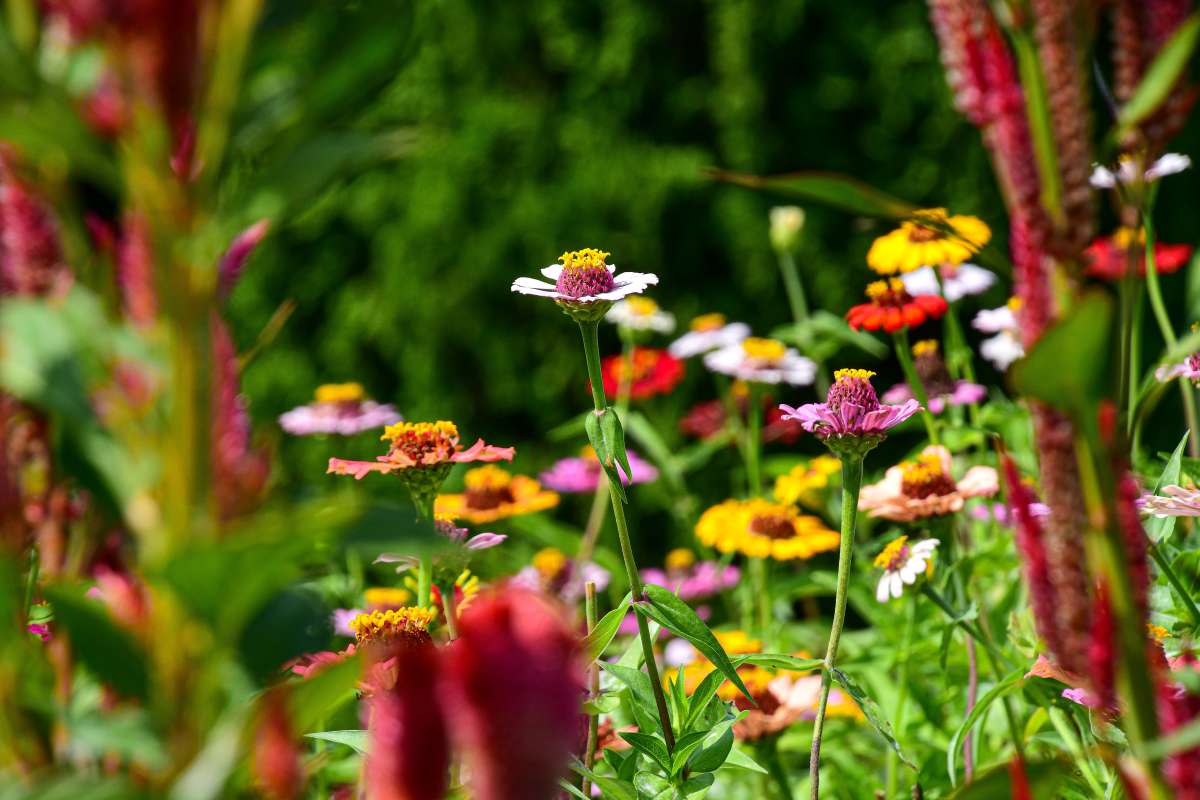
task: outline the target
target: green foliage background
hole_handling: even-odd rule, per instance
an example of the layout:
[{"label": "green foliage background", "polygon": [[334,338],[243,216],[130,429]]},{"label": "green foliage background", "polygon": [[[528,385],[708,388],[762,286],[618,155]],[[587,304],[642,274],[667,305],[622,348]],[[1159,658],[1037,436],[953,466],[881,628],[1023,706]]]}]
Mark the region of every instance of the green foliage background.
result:
[{"label": "green foliage background", "polygon": [[[789,319],[767,237],[767,210],[782,201],[707,181],[702,170],[712,165],[765,174],[812,168],[850,173],[907,200],[981,215],[1004,240],[1005,218],[978,135],[952,108],[923,3],[715,0],[696,2],[529,0],[514,6],[450,0],[368,18],[379,26],[378,45],[338,51],[337,10],[309,11],[294,35],[272,37],[271,42],[321,55],[310,77],[321,78],[335,127],[388,136],[389,155],[286,214],[250,265],[230,304],[239,340],[248,347],[278,304],[291,297],[298,309],[280,335],[246,369],[245,386],[261,429],[326,381],[361,380],[377,398],[396,401],[409,419],[454,418],[466,436],[522,444],[581,410],[587,402],[577,336],[572,325],[548,302],[509,294],[510,281],[550,263],[564,250],[595,245],[611,251],[614,264],[660,275],[656,299],[685,322],[694,314],[718,309],[765,332]],[[813,305],[839,314],[859,298],[868,275],[863,257],[878,224],[811,207],[799,260]],[[321,473],[330,442],[281,441],[280,478],[293,487]],[[1197,190],[1195,172],[1167,182],[1160,225],[1166,241],[1188,234],[1183,199]],[[277,83],[281,51],[259,52],[248,92]],[[278,4],[263,25],[286,30],[300,20]],[[1184,276],[1174,276],[1166,288],[1182,302]],[[980,301],[984,307],[1004,302],[1006,286]],[[292,74],[301,103],[309,76]],[[780,398],[792,403],[812,399],[806,389]],[[616,351],[616,336],[610,328],[601,346]],[[298,180],[313,166],[303,159],[295,164]],[[352,455],[367,456],[374,446],[360,442]]]}]

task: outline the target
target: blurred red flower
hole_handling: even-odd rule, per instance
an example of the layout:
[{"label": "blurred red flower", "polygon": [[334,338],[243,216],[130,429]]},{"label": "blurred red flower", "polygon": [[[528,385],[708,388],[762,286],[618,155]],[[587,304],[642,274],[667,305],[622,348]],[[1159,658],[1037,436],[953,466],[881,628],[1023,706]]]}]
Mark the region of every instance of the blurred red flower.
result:
[{"label": "blurred red flower", "polygon": [[[1125,275],[1129,260],[1129,248],[1137,247],[1136,262],[1139,276],[1145,277],[1146,271],[1146,261],[1143,241],[1137,244],[1131,234],[1123,229],[1110,236],[1096,238],[1084,251],[1085,274],[1108,281],[1120,280]],[[1192,246],[1184,244],[1171,244],[1155,243],[1155,260],[1158,274],[1173,273],[1188,262],[1192,253]]]},{"label": "blurred red flower", "polygon": [[431,639],[414,642],[406,640],[394,650],[394,666],[397,678],[393,687],[373,693],[370,699],[370,755],[367,760],[366,773],[369,797],[379,800],[440,800],[447,791],[450,752],[446,721],[437,690],[439,675],[439,653]]},{"label": "blurred red flower", "polygon": [[889,333],[920,325],[928,319],[939,319],[947,310],[948,304],[940,295],[927,295],[911,296],[898,278],[870,283],[866,291],[870,302],[853,306],[845,317],[853,330],[877,330],[881,328]]},{"label": "blurred red flower", "polygon": [[[608,357],[602,361],[602,374],[604,390],[608,396],[615,397],[622,382],[629,381],[631,399],[639,400],[671,392],[684,376],[684,362],[670,355],[667,351],[653,348],[635,347],[630,355],[630,363],[626,364],[622,355]],[[627,376],[626,369],[631,370]]]}]

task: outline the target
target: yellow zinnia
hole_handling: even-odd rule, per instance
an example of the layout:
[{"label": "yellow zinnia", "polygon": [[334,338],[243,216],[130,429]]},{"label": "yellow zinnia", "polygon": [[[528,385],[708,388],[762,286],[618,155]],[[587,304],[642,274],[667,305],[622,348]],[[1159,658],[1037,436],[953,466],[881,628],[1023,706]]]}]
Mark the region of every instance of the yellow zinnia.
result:
[{"label": "yellow zinnia", "polygon": [[738,552],[750,557],[780,560],[807,559],[819,553],[838,549],[839,534],[825,526],[819,518],[799,514],[795,508],[759,499],[745,500],[728,500],[705,511],[696,525],[696,534],[699,541],[723,553]]},{"label": "yellow zinnia", "polygon": [[555,507],[560,500],[557,493],[543,489],[537,480],[521,475],[512,475],[503,469],[493,465],[487,465],[467,471],[464,479],[465,489],[461,494],[444,494],[437,497],[435,504],[435,513],[456,520],[463,520],[475,524],[482,524],[505,518],[544,510]]},{"label": "yellow zinnia", "polygon": [[821,508],[820,492],[828,488],[832,478],[840,472],[840,461],[833,456],[821,455],[794,467],[787,473],[777,478],[774,487],[774,497],[777,502],[784,505],[801,505],[814,509]]},{"label": "yellow zinnia", "polygon": [[986,223],[976,217],[964,215],[948,216],[945,209],[937,208],[915,211],[913,218],[902,223],[899,228],[874,240],[867,256],[868,266],[877,273],[887,275],[910,272],[922,267],[942,264],[957,265],[962,263],[980,250],[990,240],[991,232]]}]

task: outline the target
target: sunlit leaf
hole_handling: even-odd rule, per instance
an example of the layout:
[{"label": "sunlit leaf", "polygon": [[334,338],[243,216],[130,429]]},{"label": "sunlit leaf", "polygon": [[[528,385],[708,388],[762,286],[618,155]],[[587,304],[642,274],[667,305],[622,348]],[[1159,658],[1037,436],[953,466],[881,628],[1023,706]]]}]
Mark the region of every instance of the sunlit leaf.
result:
[{"label": "sunlit leaf", "polygon": [[[950,794],[947,800],[1009,800],[1020,796],[1013,784],[1013,765],[1004,764],[990,769],[974,778],[971,783]],[[1028,798],[1058,798],[1062,783],[1075,771],[1069,762],[1055,760],[1043,762],[1025,763],[1024,768],[1029,790]]]},{"label": "sunlit leaf", "polygon": [[627,594],[620,604],[604,615],[588,635],[585,640],[585,651],[590,662],[600,658],[619,630],[622,621],[628,612],[632,596]]},{"label": "sunlit leaf", "polygon": [[368,743],[368,731],[364,730],[337,730],[305,734],[307,738],[337,743],[352,747],[356,752],[366,755]]},{"label": "sunlit leaf", "polygon": [[957,784],[957,757],[963,739],[979,722],[989,707],[996,701],[1019,689],[1024,677],[1024,670],[1016,670],[988,690],[978,701],[953,734],[946,750],[947,770],[953,784]]},{"label": "sunlit leaf", "polygon": [[[1191,431],[1187,431],[1184,435],[1171,455],[1157,481],[1151,494],[1158,494],[1163,487],[1170,485],[1179,485],[1183,455]],[[1156,543],[1169,539],[1174,530],[1177,517],[1173,516],[1168,516],[1163,518],[1150,517],[1146,522],[1145,526],[1148,534],[1152,541]]]}]

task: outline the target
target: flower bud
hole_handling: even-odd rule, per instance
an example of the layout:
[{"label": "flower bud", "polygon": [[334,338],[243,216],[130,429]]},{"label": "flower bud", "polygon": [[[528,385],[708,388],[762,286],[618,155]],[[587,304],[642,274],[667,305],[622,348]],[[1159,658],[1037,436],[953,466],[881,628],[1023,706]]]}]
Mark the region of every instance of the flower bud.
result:
[{"label": "flower bud", "polygon": [[802,208],[795,206],[781,206],[772,208],[770,212],[770,240],[773,248],[780,254],[794,252],[798,247],[805,220],[805,214]]}]

